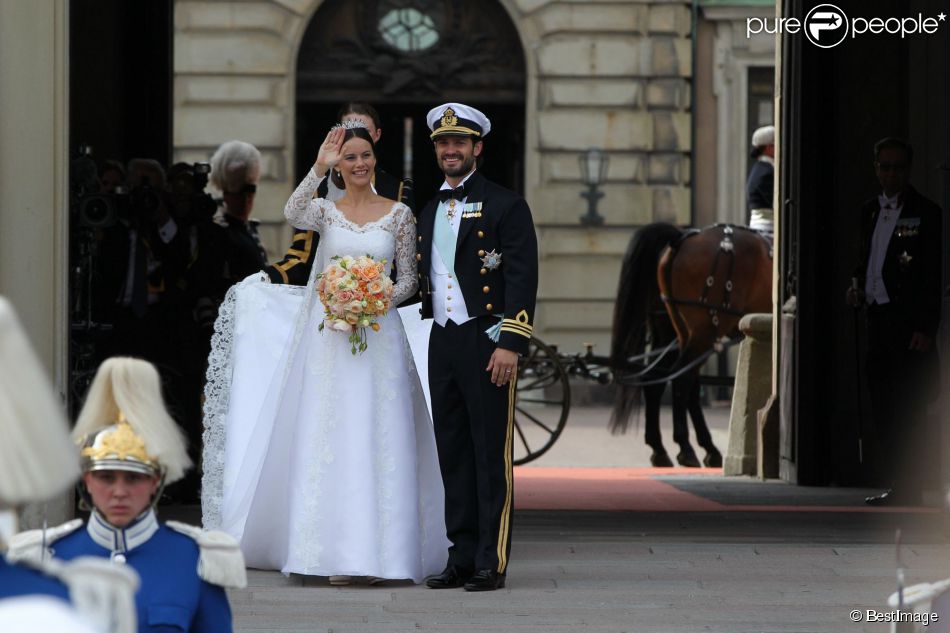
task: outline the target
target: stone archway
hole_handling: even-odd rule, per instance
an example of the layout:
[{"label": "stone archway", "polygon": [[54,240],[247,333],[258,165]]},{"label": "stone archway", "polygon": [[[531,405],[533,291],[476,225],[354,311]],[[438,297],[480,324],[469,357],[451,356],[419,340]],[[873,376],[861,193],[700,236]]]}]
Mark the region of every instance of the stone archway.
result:
[{"label": "stone archway", "polygon": [[379,150],[381,164],[393,174],[413,177],[420,205],[434,193],[442,179],[434,163],[424,115],[433,106],[450,100],[470,103],[482,109],[493,122],[492,134],[486,138],[486,161],[482,169],[489,178],[512,189],[524,191],[525,58],[516,27],[498,1],[462,2],[455,0],[376,0],[369,2],[326,0],[315,12],[301,40],[296,69],[296,175],[303,174],[313,161],[313,148],[320,144],[327,128],[335,122],[338,105],[351,99],[373,103],[381,114],[383,137]]}]

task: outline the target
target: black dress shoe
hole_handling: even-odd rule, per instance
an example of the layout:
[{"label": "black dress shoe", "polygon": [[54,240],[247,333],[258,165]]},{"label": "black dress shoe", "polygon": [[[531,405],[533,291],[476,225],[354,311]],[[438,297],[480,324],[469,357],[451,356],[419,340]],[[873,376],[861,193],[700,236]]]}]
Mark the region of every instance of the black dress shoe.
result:
[{"label": "black dress shoe", "polygon": [[906,506],[919,505],[921,500],[919,494],[914,494],[899,490],[889,489],[879,495],[871,496],[865,498],[865,504],[873,506]]},{"label": "black dress shoe", "polygon": [[505,583],[505,575],[489,569],[476,571],[464,585],[465,591],[490,591],[504,587]]},{"label": "black dress shoe", "polygon": [[426,578],[425,583],[427,587],[435,589],[442,589],[463,587],[472,575],[472,570],[452,565],[448,565],[442,573]]}]

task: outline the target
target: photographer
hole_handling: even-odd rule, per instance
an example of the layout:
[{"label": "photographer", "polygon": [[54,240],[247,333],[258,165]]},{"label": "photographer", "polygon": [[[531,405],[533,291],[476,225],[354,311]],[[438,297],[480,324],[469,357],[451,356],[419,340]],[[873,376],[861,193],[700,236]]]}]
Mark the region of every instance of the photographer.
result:
[{"label": "photographer", "polygon": [[169,202],[165,187],[165,172],[156,160],[138,158],[129,162],[128,181],[132,187],[127,197],[116,204],[116,223],[102,229],[97,266],[105,306],[111,307],[111,321],[114,326],[109,354],[137,355],[160,365],[168,365],[173,359],[169,357],[167,344],[168,314],[173,311],[172,304],[181,297],[178,289],[188,258],[188,244],[169,210]]}]

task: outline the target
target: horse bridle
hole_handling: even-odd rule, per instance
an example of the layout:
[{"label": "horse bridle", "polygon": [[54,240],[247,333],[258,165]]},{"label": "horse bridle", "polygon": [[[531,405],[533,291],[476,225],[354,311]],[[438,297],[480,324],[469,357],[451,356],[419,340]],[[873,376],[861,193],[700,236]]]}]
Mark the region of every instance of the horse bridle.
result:
[{"label": "horse bridle", "polygon": [[[745,227],[740,227],[730,224],[716,224],[709,228],[722,228],[723,235],[711,266],[710,272],[707,276],[699,300],[685,299],[661,294],[661,298],[664,303],[676,305],[686,305],[708,309],[713,325],[719,327],[719,312],[741,317],[745,315],[744,311],[736,309],[731,306],[731,296],[733,289],[732,277],[735,266],[735,244],[733,240],[735,229],[739,229],[753,231]],[[723,302],[718,305],[710,305],[708,299],[709,291],[715,284],[720,257],[724,255],[728,256],[728,268],[725,283]],[[685,232],[682,237],[670,246],[674,258],[683,241],[702,232],[697,229],[693,229]],[[671,264],[667,269],[668,282],[671,268]],[[754,231],[760,239],[766,239]],[[770,247],[769,252],[771,257],[772,251]]]}]

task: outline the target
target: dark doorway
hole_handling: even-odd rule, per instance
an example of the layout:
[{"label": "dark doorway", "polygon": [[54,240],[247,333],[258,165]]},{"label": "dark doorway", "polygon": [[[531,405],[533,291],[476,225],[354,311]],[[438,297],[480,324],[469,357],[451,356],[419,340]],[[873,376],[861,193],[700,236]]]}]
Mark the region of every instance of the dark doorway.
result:
[{"label": "dark doorway", "polygon": [[480,169],[488,178],[516,191],[523,191],[525,58],[516,29],[502,6],[495,0],[477,3],[442,0],[365,0],[359,1],[327,0],[314,16],[304,36],[298,60],[296,127],[296,176],[298,181],[313,163],[316,149],[328,130],[336,122],[338,106],[347,101],[362,100],[373,104],[380,113],[383,135],[378,149],[381,166],[394,175],[404,175],[405,118],[412,119],[411,170],[418,205],[428,200],[443,182],[435,161],[424,116],[433,107],[448,101],[459,101],[481,109],[492,121],[492,130],[485,140],[485,161]]},{"label": "dark doorway", "polygon": [[[859,205],[880,193],[874,174],[872,147],[877,140],[887,136],[904,137],[916,148],[910,182],[923,194],[947,209],[948,191],[941,166],[950,165],[950,128],[945,113],[950,105],[950,84],[947,65],[950,58],[950,39],[941,31],[931,36],[900,37],[884,34],[856,37],[828,50],[815,47],[803,37],[785,36],[782,49],[783,99],[780,170],[783,220],[780,301],[795,297],[797,304],[793,325],[783,343],[783,355],[790,354],[792,392],[783,393],[783,456],[791,480],[803,484],[879,484],[874,470],[875,437],[863,365],[865,330],[864,312],[856,314],[843,300],[856,268],[861,220]],[[908,2],[882,0],[862,3],[853,14],[868,17],[935,16],[945,9],[944,3],[924,0]],[[938,431],[919,460],[932,479],[941,462]],[[793,0],[784,4],[786,17],[804,17],[820,0]]]}]

